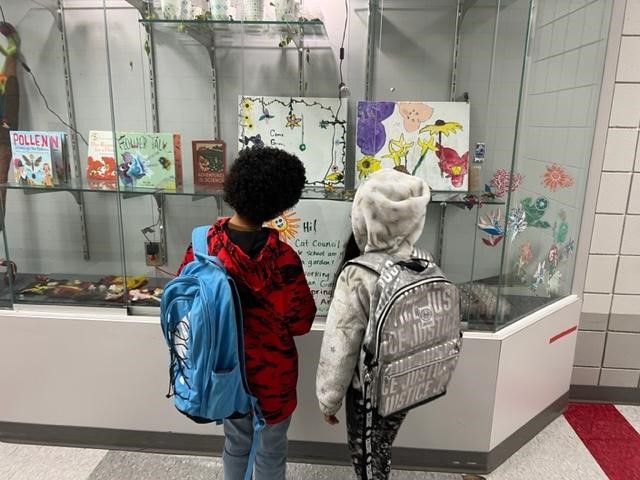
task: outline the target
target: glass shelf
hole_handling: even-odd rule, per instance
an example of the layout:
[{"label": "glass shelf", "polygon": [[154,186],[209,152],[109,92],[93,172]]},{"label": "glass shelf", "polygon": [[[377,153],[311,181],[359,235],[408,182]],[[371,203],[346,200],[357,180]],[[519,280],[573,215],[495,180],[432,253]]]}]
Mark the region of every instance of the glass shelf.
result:
[{"label": "glass shelf", "polygon": [[430,203],[447,204],[455,204],[470,205],[473,200],[469,197],[474,197],[483,204],[503,205],[507,202],[503,199],[490,195],[485,192],[459,191],[432,191]]},{"label": "glass shelf", "polygon": [[184,20],[140,19],[139,23],[173,34],[186,34],[208,48],[218,47],[231,48],[279,48],[279,43],[288,37],[291,41],[288,45],[303,48],[317,49],[322,48],[330,48],[324,24],[321,20],[295,21],[249,21],[227,20]]},{"label": "glass shelf", "polygon": [[[206,187],[189,185],[173,190],[133,187],[118,187],[116,183],[106,182],[90,183],[75,179],[70,182],[49,187],[17,184],[10,183],[0,184],[0,188],[22,190],[30,194],[59,192],[63,191],[74,192],[101,193],[121,193],[129,196],[148,195],[210,197],[221,197],[223,193],[222,187]],[[500,205],[504,204],[506,200],[488,195],[484,192],[453,191],[432,191],[430,203],[461,204],[468,204],[471,196],[481,200],[482,204],[491,204]],[[320,186],[316,187],[310,186],[303,190],[301,199],[318,199],[340,201],[352,201],[355,190],[339,187],[328,190]]]},{"label": "glass shelf", "polygon": [[[26,303],[81,306],[122,307],[126,305],[138,307],[159,307],[158,299],[162,290],[170,278],[156,278],[139,276],[145,279],[138,285],[128,291],[124,290],[122,276],[114,275],[105,275],[61,274],[50,274],[22,273],[18,272],[13,282],[14,292],[14,302],[19,303]],[[0,300],[7,301],[11,299],[11,292],[6,282],[0,289]],[[141,298],[135,295],[142,290],[156,293],[154,298]],[[114,291],[114,285],[118,285],[118,289]]]},{"label": "glass shelf", "polygon": [[[29,194],[39,194],[61,192],[77,193],[81,192],[88,193],[123,194],[127,197],[132,196],[146,195],[208,197],[223,197],[223,191],[221,187],[206,187],[189,185],[173,190],[133,187],[120,187],[114,182],[101,182],[97,184],[92,184],[75,179],[70,182],[49,187],[8,183],[0,184],[0,189],[21,190]],[[308,187],[303,190],[302,199],[319,199],[339,201],[351,201],[355,191],[343,188],[336,188],[329,190],[322,187]]]}]

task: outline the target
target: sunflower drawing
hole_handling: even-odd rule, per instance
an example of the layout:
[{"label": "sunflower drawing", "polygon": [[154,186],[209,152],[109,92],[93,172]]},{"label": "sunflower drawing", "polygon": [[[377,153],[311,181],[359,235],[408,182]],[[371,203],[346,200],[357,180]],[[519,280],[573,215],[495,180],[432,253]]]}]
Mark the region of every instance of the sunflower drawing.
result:
[{"label": "sunflower drawing", "polygon": [[299,227],[300,218],[296,216],[296,212],[292,210],[287,210],[277,217],[267,222],[266,225],[268,228],[272,228],[278,231],[281,241],[287,242],[296,237]]},{"label": "sunflower drawing", "polygon": [[448,136],[453,133],[464,130],[462,124],[453,121],[447,122],[443,120],[439,119],[434,124],[430,124],[420,129],[419,133],[428,133],[431,135],[438,135],[438,143],[441,144],[442,142],[442,135]]},{"label": "sunflower drawing", "polygon": [[381,161],[372,156],[364,156],[357,162],[356,167],[358,174],[358,178],[361,179],[380,169],[381,167]]}]

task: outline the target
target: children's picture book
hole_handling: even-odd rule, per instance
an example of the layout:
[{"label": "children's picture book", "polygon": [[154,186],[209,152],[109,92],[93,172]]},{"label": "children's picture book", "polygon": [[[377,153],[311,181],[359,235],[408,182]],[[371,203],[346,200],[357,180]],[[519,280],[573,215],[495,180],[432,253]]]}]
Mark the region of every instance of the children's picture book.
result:
[{"label": "children's picture book", "polygon": [[57,185],[68,182],[71,178],[70,165],[68,159],[67,136],[65,132],[48,132],[50,137],[51,152],[54,176],[54,183]]},{"label": "children's picture book", "polygon": [[150,133],[116,132],[117,169],[120,186],[126,188],[144,188],[174,190],[180,185],[182,176],[181,163],[180,135],[168,133]]},{"label": "children's picture book", "polygon": [[444,102],[410,101],[393,102],[383,101],[359,101],[358,105],[356,135],[356,185],[371,173],[383,167],[394,168],[423,178],[432,190],[457,191],[466,191],[468,186],[469,138],[470,108],[467,102]]},{"label": "children's picture book", "polygon": [[13,173],[10,177],[14,183],[24,185],[50,187],[55,186],[53,157],[52,148],[56,148],[60,153],[62,149],[60,138],[57,134],[53,135],[49,132],[41,131],[11,131],[10,136],[12,155],[11,168]]},{"label": "children's picture book", "polygon": [[198,187],[221,187],[224,183],[226,163],[225,155],[226,151],[225,142],[221,140],[195,140],[192,143],[193,159],[194,185]]},{"label": "children's picture book", "polygon": [[248,96],[239,95],[239,115],[238,130],[239,149],[257,146],[265,146],[279,148],[298,156],[305,166],[306,171],[307,185],[327,188],[344,186],[346,158],[347,118],[347,99],[330,98]]},{"label": "children's picture book", "polygon": [[[86,177],[90,185],[102,189],[115,189],[115,185],[117,177],[117,172],[115,158],[113,139],[113,133],[110,131],[97,131],[93,130],[89,132]],[[109,183],[113,184],[113,188],[109,188]]]}]

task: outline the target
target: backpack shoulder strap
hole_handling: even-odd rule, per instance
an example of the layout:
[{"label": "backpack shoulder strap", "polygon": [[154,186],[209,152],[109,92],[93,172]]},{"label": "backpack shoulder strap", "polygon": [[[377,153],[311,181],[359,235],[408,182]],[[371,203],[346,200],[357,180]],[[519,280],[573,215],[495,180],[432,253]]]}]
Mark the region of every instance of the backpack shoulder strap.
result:
[{"label": "backpack shoulder strap", "polygon": [[392,257],[388,255],[380,253],[366,253],[347,262],[345,266],[350,265],[357,265],[365,268],[378,274],[381,273],[387,260],[392,260]]},{"label": "backpack shoulder strap", "polygon": [[208,250],[207,235],[210,225],[202,225],[194,228],[192,232],[192,247],[194,255],[198,254],[208,256]]},{"label": "backpack shoulder strap", "polygon": [[435,263],[434,259],[431,253],[417,248],[414,248],[413,252],[412,250],[411,258],[417,260],[422,260],[427,261],[431,263]]}]

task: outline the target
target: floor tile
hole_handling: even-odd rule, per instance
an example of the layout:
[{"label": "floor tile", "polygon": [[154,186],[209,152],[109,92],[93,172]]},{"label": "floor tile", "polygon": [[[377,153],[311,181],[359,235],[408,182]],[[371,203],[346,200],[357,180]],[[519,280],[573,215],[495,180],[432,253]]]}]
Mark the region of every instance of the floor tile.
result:
[{"label": "floor tile", "polygon": [[86,480],[105,455],[107,451],[101,450],[8,444],[0,442],[0,480]]},{"label": "floor tile", "polygon": [[543,479],[548,480],[606,480],[607,478],[602,470],[564,418],[560,417],[530,442],[522,448],[494,472],[486,476],[487,480]]},{"label": "floor tile", "polygon": [[622,405],[616,407],[624,416],[631,425],[640,433],[640,406],[632,406]]},{"label": "floor tile", "polygon": [[165,455],[148,453],[111,451],[104,458],[89,477],[88,480],[172,480],[176,479],[189,480],[215,480],[222,479],[222,465],[219,459],[215,458],[191,456]]}]

